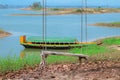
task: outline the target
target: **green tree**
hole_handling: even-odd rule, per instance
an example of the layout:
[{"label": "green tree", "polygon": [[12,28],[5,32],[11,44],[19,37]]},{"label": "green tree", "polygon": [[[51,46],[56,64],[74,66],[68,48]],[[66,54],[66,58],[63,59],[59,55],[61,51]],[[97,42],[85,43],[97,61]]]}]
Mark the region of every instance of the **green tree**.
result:
[{"label": "green tree", "polygon": [[40,2],[34,2],[31,7],[35,9],[42,8],[42,6]]}]

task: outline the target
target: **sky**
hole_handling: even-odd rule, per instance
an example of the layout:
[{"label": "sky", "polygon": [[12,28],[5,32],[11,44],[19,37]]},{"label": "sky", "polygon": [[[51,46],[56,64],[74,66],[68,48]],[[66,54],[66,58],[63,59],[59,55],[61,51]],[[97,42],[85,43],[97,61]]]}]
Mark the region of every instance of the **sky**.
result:
[{"label": "sky", "polygon": [[[81,2],[86,0],[45,0],[47,1],[47,5],[52,6],[63,6],[61,5],[66,6],[77,6],[81,5]],[[120,0],[87,0],[87,4],[90,5],[92,5],[95,6],[93,5],[97,6],[95,5],[101,6],[106,5],[113,6],[117,5],[118,7],[120,4]],[[0,0],[0,4],[16,5],[30,5],[34,2],[42,2],[42,0]]]}]

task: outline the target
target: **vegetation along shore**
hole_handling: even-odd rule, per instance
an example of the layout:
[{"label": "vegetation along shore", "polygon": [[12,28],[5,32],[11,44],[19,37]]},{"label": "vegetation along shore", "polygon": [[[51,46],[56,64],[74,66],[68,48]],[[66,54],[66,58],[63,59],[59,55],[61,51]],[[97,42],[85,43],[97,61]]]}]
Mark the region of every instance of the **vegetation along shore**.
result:
[{"label": "vegetation along shore", "polygon": [[12,34],[1,29],[0,30],[0,38],[6,37],[11,35]]},{"label": "vegetation along shore", "polygon": [[[107,13],[116,12],[120,12],[120,8],[103,8],[99,6],[100,7],[92,8],[45,8],[46,12],[46,15],[57,15],[72,14],[81,14],[85,13],[90,14],[96,14]],[[44,8],[43,7],[40,2],[35,2],[27,8],[23,8],[20,10],[26,10],[41,11],[42,12]],[[13,16],[41,16],[42,14],[43,13],[39,14],[10,14]]]},{"label": "vegetation along shore", "polygon": [[[46,15],[58,15],[71,14],[81,14],[85,13],[90,14],[95,14],[108,13],[116,12],[120,12],[120,8],[82,8],[84,9],[78,8],[46,8],[46,12],[47,10]],[[10,14],[13,16],[41,16],[42,14],[43,13],[39,14]],[[28,7],[30,8],[23,8],[20,10],[28,10],[41,11],[42,13],[43,9],[44,8],[36,8],[38,9],[34,8]]]},{"label": "vegetation along shore", "polygon": [[92,26],[100,26],[111,27],[115,27],[120,28],[120,22],[112,22],[110,23],[100,23],[92,24]]},{"label": "vegetation along shore", "polygon": [[[28,55],[23,58],[17,57],[12,57],[0,58],[0,76],[1,76],[6,79],[24,79],[28,78],[37,79],[51,80],[54,78],[62,77],[61,78],[57,80],[59,80],[64,77],[62,74],[66,74],[64,73],[62,72],[66,71],[67,72],[66,76],[66,78],[70,79],[67,76],[71,75],[67,73],[69,73],[73,74],[74,72],[76,73],[75,75],[79,76],[78,74],[85,75],[81,78],[85,78],[86,74],[88,77],[89,78],[91,78],[90,76],[89,71],[93,73],[94,74],[98,74],[97,78],[95,75],[92,78],[94,78],[102,80],[102,78],[100,76],[100,74],[104,74],[103,79],[112,78],[116,79],[116,80],[120,78],[119,74],[120,68],[120,62],[119,64],[120,58],[120,46],[119,48],[120,42],[120,37],[113,37],[111,38],[107,38],[95,41],[97,42],[101,42],[101,44],[97,45],[98,44],[83,45],[83,47],[81,48],[74,48],[67,51],[74,54],[78,54],[82,53],[89,56],[89,58],[88,62],[83,62],[81,65],[75,64],[78,63],[78,59],[76,57],[58,56],[50,56],[47,58],[48,68],[44,69],[46,70],[41,70],[43,71],[42,75],[39,68],[39,64],[41,59],[39,54],[26,54]],[[111,73],[111,70],[116,70],[115,71],[115,72],[113,71],[114,75],[112,74],[108,74],[106,73]],[[62,71],[61,74],[61,75],[58,75],[59,71]],[[105,70],[105,73],[102,73],[102,70]],[[80,79],[80,77],[77,78]],[[82,74],[81,72],[82,69]],[[51,72],[52,70],[52,74]],[[87,74],[86,72],[87,70]],[[87,75],[88,73],[89,75]],[[53,64],[55,65],[52,65]],[[46,71],[47,70],[49,71]],[[47,75],[48,74],[50,75]]]}]

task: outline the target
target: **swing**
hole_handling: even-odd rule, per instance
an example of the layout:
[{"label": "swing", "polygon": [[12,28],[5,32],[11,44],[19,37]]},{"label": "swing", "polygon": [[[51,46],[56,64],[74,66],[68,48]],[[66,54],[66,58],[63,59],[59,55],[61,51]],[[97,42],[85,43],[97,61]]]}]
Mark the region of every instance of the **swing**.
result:
[{"label": "swing", "polygon": [[[83,54],[73,54],[73,53],[66,53],[66,52],[53,52],[53,51],[47,51],[46,48],[43,48],[43,50],[41,52],[40,55],[41,55],[41,62],[40,62],[40,68],[43,69],[46,66],[46,59],[49,55],[62,55],[62,56],[72,56],[72,57],[78,57],[80,63],[82,59],[88,60],[88,56],[87,55],[83,55]],[[83,30],[83,25],[82,22],[83,22],[83,14],[81,14],[81,43],[77,42],[75,44],[81,44],[82,43],[82,30]],[[85,17],[86,18],[85,21],[86,21],[85,28],[86,28],[86,31],[87,31],[87,13],[85,14]],[[86,43],[87,43],[87,32],[86,32]],[[86,3],[86,7],[85,8],[87,8],[87,1],[84,2]],[[46,26],[43,26],[45,28]],[[86,48],[86,51],[87,51],[87,48]],[[45,37],[42,37],[45,38]],[[83,4],[83,2],[82,3]],[[45,43],[47,43],[45,42]],[[44,1],[44,0],[43,0]],[[45,34],[45,33],[44,34]],[[44,36],[45,36],[45,35]],[[80,45],[79,45],[80,46]],[[75,46],[76,47],[76,46]],[[81,53],[82,53],[82,52]]]}]

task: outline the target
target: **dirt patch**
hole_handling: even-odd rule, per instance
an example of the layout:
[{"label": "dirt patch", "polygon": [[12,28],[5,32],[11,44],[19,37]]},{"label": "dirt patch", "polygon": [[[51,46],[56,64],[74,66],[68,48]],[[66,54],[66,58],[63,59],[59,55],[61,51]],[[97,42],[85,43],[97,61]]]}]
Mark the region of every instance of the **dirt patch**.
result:
[{"label": "dirt patch", "polygon": [[22,70],[14,72],[9,72],[4,75],[3,78],[7,80],[8,79],[14,80],[18,79],[19,80],[19,79],[24,80],[120,80],[120,62],[118,61],[97,61],[93,62],[87,62],[79,64],[78,63],[70,64],[63,64],[49,65],[45,68],[41,70],[37,64],[36,67],[32,68],[28,67]]},{"label": "dirt patch", "polygon": [[113,45],[109,47],[109,48],[117,50],[120,50],[120,45]]},{"label": "dirt patch", "polygon": [[2,80],[2,77],[0,77],[0,80]]}]

